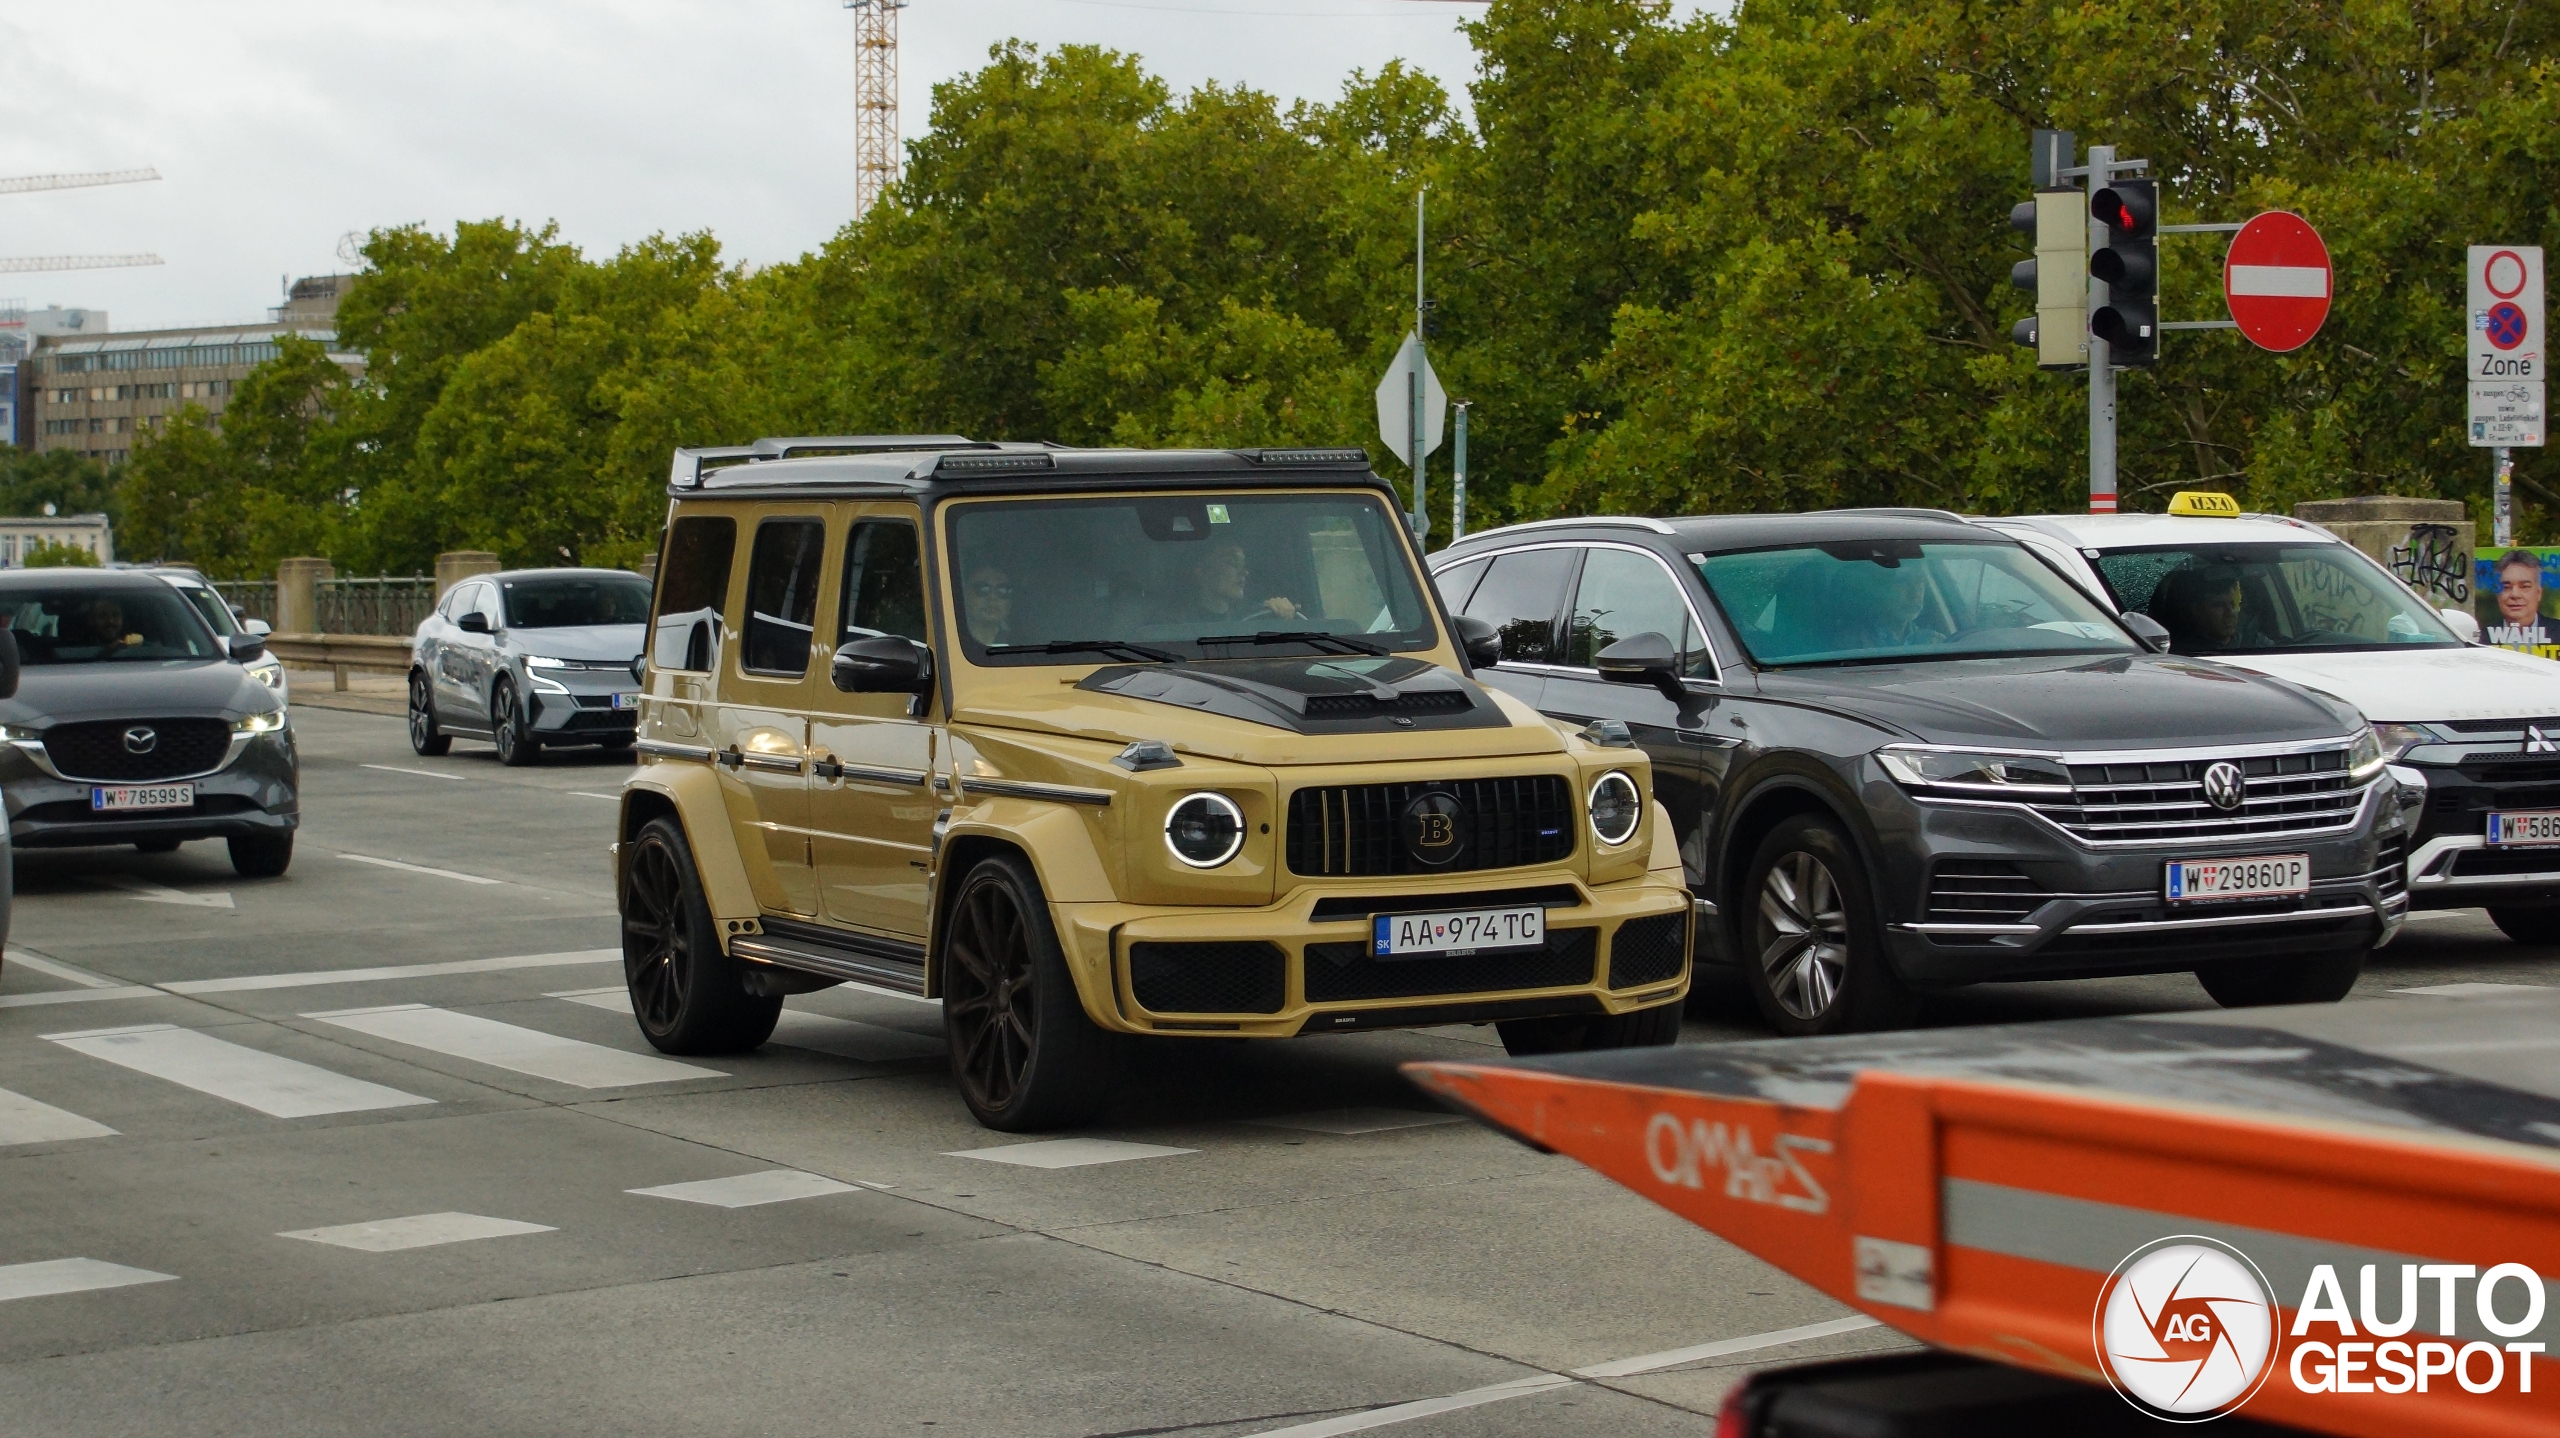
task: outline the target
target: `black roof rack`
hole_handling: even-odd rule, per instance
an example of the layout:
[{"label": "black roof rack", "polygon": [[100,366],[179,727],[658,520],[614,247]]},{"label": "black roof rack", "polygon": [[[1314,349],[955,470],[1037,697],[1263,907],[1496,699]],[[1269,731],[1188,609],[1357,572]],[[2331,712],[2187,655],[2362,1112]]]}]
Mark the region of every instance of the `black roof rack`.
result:
[{"label": "black roof rack", "polygon": [[762,438],[749,445],[676,449],[669,485],[680,490],[699,487],[702,474],[709,470],[789,458],[964,449],[995,449],[997,445],[957,435],[845,435]]}]

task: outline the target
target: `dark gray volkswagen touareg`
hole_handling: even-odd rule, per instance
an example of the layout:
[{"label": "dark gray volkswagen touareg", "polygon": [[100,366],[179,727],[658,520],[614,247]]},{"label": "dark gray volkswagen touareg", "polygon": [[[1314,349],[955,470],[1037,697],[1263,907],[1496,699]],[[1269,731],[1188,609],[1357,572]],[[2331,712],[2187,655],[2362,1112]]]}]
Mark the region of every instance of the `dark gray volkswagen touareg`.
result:
[{"label": "dark gray volkswagen touareg", "polygon": [[1697,958],[1736,965],[1772,1025],[1799,1034],[1894,1026],[1912,1018],[1919,991],[1985,981],[2190,971],[2225,1005],[2338,1000],[2405,917],[2403,813],[2368,725],[2346,705],[2281,681],[2159,652],[2156,625],[2108,613],[2020,544],[1931,511],[1847,511],[1802,515],[1556,520],[1473,534],[1430,559],[1448,609],[1500,630],[1502,658],[1478,676],[1541,708],[1646,749],[1702,916]]}]

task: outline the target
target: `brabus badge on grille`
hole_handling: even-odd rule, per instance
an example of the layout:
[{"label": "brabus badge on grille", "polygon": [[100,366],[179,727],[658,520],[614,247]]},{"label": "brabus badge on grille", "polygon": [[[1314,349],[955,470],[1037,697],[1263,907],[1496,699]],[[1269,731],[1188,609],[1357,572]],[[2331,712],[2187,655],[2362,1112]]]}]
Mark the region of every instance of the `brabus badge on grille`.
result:
[{"label": "brabus badge on grille", "polygon": [[1407,804],[1401,817],[1400,828],[1409,856],[1419,865],[1436,868],[1453,863],[1465,849],[1459,820],[1463,811],[1458,799],[1448,793],[1427,792],[1417,796]]},{"label": "brabus badge on grille", "polygon": [[2240,765],[2227,761],[2216,761],[2205,770],[2202,783],[2205,797],[2215,808],[2226,811],[2238,809],[2245,800],[2245,783]]},{"label": "brabus badge on grille", "polygon": [[2530,754],[2547,753],[2560,753],[2560,744],[2556,742],[2537,726],[2527,726],[2521,752]]},{"label": "brabus badge on grille", "polygon": [[148,754],[155,750],[158,736],[156,730],[150,726],[138,725],[126,729],[121,737],[127,752],[138,755]]}]

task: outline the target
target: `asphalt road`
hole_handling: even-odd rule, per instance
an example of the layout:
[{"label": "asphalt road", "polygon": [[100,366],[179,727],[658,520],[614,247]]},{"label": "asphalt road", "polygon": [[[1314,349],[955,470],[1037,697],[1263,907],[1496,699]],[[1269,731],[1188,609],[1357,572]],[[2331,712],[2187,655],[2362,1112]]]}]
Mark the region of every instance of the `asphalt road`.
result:
[{"label": "asphalt road", "polygon": [[[1287,1044],[1173,1043],[1150,1055],[1105,1121],[1061,1147],[974,1127],[944,1075],[931,1005],[840,989],[791,1000],[778,1040],[756,1054],[676,1065],[647,1049],[619,1002],[606,845],[621,763],[582,753],[505,771],[481,745],[420,761],[393,717],[296,706],[305,759],[305,827],[288,877],[240,881],[215,845],[19,855],[16,922],[0,985],[0,1427],[13,1435],[1265,1434],[1706,1434],[1722,1391],[1751,1366],[1895,1346],[1892,1334],[1581,1168],[1432,1112],[1394,1073],[1404,1059],[1487,1053],[1491,1030],[1333,1036]],[[2554,983],[2552,952],[2519,949],[2470,912],[2422,918],[2370,968],[2360,993],[2472,981]],[[1931,1022],[1966,1023],[2211,1006],[2187,977],[1990,988],[1935,1003]],[[1708,994],[1683,1041],[1759,1037],[1738,995]]]}]

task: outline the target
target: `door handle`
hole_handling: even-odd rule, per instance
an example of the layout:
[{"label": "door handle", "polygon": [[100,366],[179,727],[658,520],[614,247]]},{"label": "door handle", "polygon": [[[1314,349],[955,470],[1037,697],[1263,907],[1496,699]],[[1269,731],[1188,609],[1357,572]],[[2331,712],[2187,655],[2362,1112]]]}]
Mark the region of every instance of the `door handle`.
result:
[{"label": "door handle", "polygon": [[1698,747],[1720,748],[1737,746],[1743,741],[1738,737],[1713,734],[1702,731],[1677,730],[1677,742]]}]

